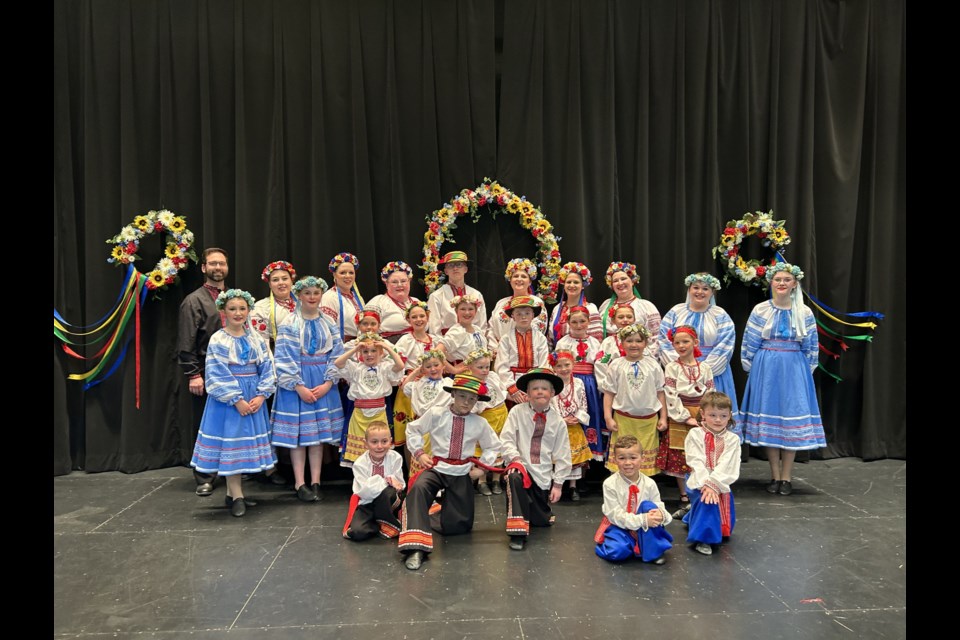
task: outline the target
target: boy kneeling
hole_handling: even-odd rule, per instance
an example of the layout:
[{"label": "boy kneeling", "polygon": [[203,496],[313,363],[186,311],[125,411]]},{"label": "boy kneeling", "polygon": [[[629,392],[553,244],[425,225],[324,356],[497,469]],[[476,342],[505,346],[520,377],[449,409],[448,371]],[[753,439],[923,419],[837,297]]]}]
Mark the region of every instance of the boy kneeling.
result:
[{"label": "boy kneeling", "polygon": [[353,494],[342,534],[345,538],[356,541],[364,540],[378,534],[385,538],[396,538],[400,530],[400,523],[396,515],[401,505],[405,483],[403,477],[403,456],[394,450],[389,428],[386,422],[376,421],[369,424],[365,434],[366,451],[355,461],[352,470],[354,475]]}]

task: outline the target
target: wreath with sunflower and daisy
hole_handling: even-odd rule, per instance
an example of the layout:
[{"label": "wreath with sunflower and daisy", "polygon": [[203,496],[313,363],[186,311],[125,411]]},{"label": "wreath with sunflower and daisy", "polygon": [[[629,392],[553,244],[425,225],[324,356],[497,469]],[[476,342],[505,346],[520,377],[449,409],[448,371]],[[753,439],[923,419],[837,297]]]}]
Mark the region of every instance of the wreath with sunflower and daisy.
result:
[{"label": "wreath with sunflower and daisy", "polygon": [[440,251],[443,242],[455,242],[453,235],[457,218],[468,215],[475,224],[480,218],[480,207],[490,206],[494,217],[503,212],[518,216],[521,227],[530,231],[537,244],[537,267],[541,276],[538,281],[538,294],[548,303],[556,303],[557,279],[561,266],[559,243],[561,238],[553,233],[554,228],[537,206],[491,179],[487,178],[476,189],[464,189],[441,208],[426,216],[428,228],[424,235],[423,257],[420,269],[425,273],[421,281],[428,295],[443,283],[445,276],[439,267]]},{"label": "wreath with sunflower and daisy", "polygon": [[[777,263],[777,253],[790,243],[791,238],[785,227],[785,220],[774,220],[772,210],[767,213],[759,212],[747,213],[740,219],[728,221],[721,235],[719,244],[712,249],[713,257],[721,259],[725,271],[724,280],[727,284],[734,278],[748,286],[758,286],[765,290],[769,286],[765,276],[767,269]],[[761,240],[763,246],[773,252],[769,259],[755,259],[745,260],[741,254],[742,243],[748,238],[755,236]]]},{"label": "wreath with sunflower and daisy", "polygon": [[197,261],[197,256],[193,249],[194,233],[187,228],[185,218],[165,209],[158,211],[150,211],[144,215],[137,215],[131,223],[123,227],[117,235],[107,240],[108,244],[114,245],[107,262],[119,266],[129,265],[140,258],[137,254],[142,239],[153,234],[162,233],[166,234],[166,243],[164,255],[150,271],[145,273],[146,279],[145,286],[151,290],[160,290],[177,281],[179,271],[187,267],[189,260]]}]

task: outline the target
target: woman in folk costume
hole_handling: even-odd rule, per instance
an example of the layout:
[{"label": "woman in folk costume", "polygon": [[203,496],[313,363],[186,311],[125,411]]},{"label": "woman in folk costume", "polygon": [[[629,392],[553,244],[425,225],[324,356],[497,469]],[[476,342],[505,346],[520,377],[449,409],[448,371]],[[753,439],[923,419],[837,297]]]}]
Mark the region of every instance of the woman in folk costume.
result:
[{"label": "woman in folk costume", "polygon": [[291,263],[283,260],[279,260],[270,263],[262,270],[261,279],[268,284],[270,291],[269,296],[262,298],[255,303],[251,312],[251,325],[267,342],[272,351],[274,346],[279,326],[296,309],[297,301],[296,297],[293,293],[293,285],[296,278],[296,271]]},{"label": "woman in folk costume", "polygon": [[[655,305],[648,300],[642,299],[636,286],[639,280],[635,264],[617,261],[609,264],[605,274],[605,282],[614,294],[602,303],[599,310],[602,324],[602,336],[601,340],[616,332],[611,311],[624,306],[629,306],[634,310],[635,323],[645,327],[651,336],[655,338],[659,335],[661,316]],[[656,339],[649,341],[646,354],[658,358],[659,346]]]},{"label": "woman in folk costume", "polygon": [[406,318],[406,311],[409,305],[419,300],[410,295],[410,286],[412,274],[412,270],[407,263],[399,260],[388,262],[381,271],[381,279],[386,288],[385,293],[375,296],[368,301],[368,305],[379,309],[381,317],[380,335],[395,345],[403,335],[411,332],[411,327]]},{"label": "woman in folk costume", "polygon": [[772,478],[767,487],[767,492],[789,495],[793,492],[792,471],[796,451],[826,447],[826,441],[813,376],[818,365],[819,345],[816,324],[812,311],[804,304],[799,282],[805,276],[800,268],[784,261],[766,269],[765,278],[771,283],[772,299],[756,305],[748,320],[741,346],[741,364],[748,377],[740,408],[740,418],[746,443],[766,448]]},{"label": "woman in folk costume", "polygon": [[328,266],[333,278],[334,286],[325,292],[321,300],[321,310],[333,323],[337,328],[342,344],[354,339],[360,333],[357,324],[360,319],[360,314],[365,304],[356,284],[356,272],[359,267],[359,261],[353,254],[344,252],[336,255],[332,258]]},{"label": "woman in folk costume", "polygon": [[559,302],[554,308],[550,319],[548,335],[550,345],[554,348],[560,339],[569,332],[568,317],[569,313],[573,308],[578,306],[587,308],[590,314],[588,333],[599,341],[603,337],[600,317],[596,306],[586,300],[585,289],[591,285],[593,279],[590,271],[582,262],[568,262],[561,267],[557,275],[558,283],[563,289]]}]

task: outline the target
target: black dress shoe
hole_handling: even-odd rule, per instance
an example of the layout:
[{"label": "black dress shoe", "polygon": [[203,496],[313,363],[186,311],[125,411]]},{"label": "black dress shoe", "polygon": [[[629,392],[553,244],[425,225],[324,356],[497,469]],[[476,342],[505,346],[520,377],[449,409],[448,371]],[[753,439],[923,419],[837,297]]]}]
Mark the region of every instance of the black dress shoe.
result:
[{"label": "black dress shoe", "polygon": [[779,494],[785,496],[790,495],[793,491],[791,481],[782,481],[779,490]]},{"label": "black dress shoe", "polygon": [[318,500],[317,496],[309,486],[303,483],[297,490],[297,495],[298,499],[304,502],[313,502]]},{"label": "black dress shoe", "polygon": [[[248,497],[244,497],[243,499],[247,507],[252,507],[257,506],[258,502]],[[225,496],[225,505],[230,508],[234,502],[234,498],[230,496]]]},{"label": "black dress shoe", "polygon": [[523,550],[525,545],[526,540],[526,536],[510,536],[510,540],[509,545],[512,550]]},{"label": "black dress shoe", "polygon": [[213,483],[208,482],[200,484],[196,488],[196,495],[202,497],[206,497],[211,495],[213,491]]},{"label": "black dress shoe", "polygon": [[231,506],[231,514],[236,517],[242,517],[246,512],[246,504],[243,498],[234,499]]},{"label": "black dress shoe", "polygon": [[766,491],[772,494],[776,494],[780,492],[781,485],[781,481],[775,480],[771,480],[769,484],[766,487]]},{"label": "black dress shoe", "polygon": [[286,479],[278,472],[274,472],[273,474],[267,475],[265,477],[268,482],[276,486],[285,486],[287,483]]},{"label": "black dress shoe", "polygon": [[575,486],[570,489],[569,493],[570,501],[575,502],[580,501],[580,494]]},{"label": "black dress shoe", "polygon": [[323,497],[321,491],[321,487],[320,483],[315,483],[310,486],[313,492],[316,497],[316,501],[322,501]]},{"label": "black dress shoe", "polygon": [[404,563],[406,568],[414,571],[420,568],[424,559],[424,552],[419,550],[409,553],[407,556]]}]

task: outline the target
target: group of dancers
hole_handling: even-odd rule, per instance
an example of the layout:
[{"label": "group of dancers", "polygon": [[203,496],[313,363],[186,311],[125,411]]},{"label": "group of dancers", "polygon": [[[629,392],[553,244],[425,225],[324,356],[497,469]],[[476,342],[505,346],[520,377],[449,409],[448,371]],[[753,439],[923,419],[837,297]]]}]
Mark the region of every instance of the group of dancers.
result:
[{"label": "group of dancers", "polygon": [[[714,302],[720,281],[703,271],[686,277],[687,298],[661,318],[655,306],[638,293],[636,267],[628,262],[612,262],[604,275],[612,294],[599,308],[585,299],[593,275],[583,263],[567,262],[558,273],[563,295],[548,316],[543,300],[532,293],[538,268],[525,257],[509,261],[504,276],[512,291],[488,313],[484,295],[464,282],[471,262],[463,251],[450,251],[439,261],[447,280],[423,302],[410,295],[411,268],[402,261],[389,262],[380,272],[387,291],[365,302],[355,283],[358,258],[341,252],[328,263],[334,286],[317,276],[299,277],[289,261],[271,262],[261,273],[271,293],[255,303],[250,292],[225,288],[226,251],[207,249],[201,263],[207,291],[181,307],[181,332],[206,325],[209,339],[202,359],[183,352],[200,333],[181,339],[181,360],[194,395],[207,395],[192,461],[200,495],[210,495],[213,483],[200,480],[224,475],[231,514],[241,517],[255,502],[244,496],[240,476],[274,470],[277,447],[289,449],[297,498],[308,503],[319,499],[323,446],[336,446],[342,465],[352,467],[355,482],[342,536],[355,542],[376,535],[397,539],[407,567],[416,570],[433,548],[433,531],[451,535],[472,530],[474,494],[506,494],[506,531],[511,549],[523,550],[531,527],[553,525],[551,506],[565,496],[579,501],[585,469],[594,461],[612,471],[603,484],[603,518],[595,537],[596,555],[614,561],[635,557],[661,565],[673,538],[664,527],[677,517],[688,525],[687,544],[707,556],[734,530],[735,514],[731,486],[739,474],[741,440],[767,449],[771,472],[769,492],[790,495],[794,453],[826,445],[812,378],[819,354],[813,317],[799,291],[802,270],[784,262],[766,270],[772,299],[755,307],[742,337],[741,364],[750,375],[739,408],[729,366],[737,336],[731,317]],[[652,476],[661,472],[676,478],[681,508],[668,513]],[[196,306],[214,296],[218,318],[204,322]]]}]

